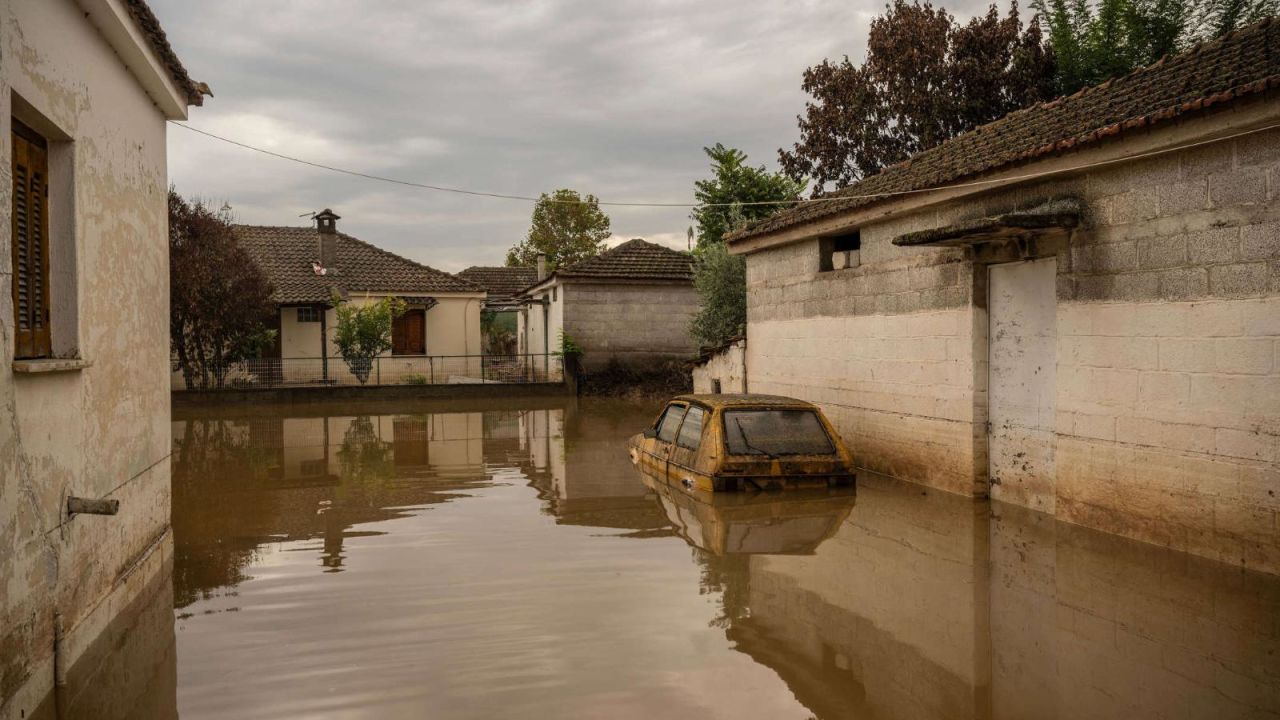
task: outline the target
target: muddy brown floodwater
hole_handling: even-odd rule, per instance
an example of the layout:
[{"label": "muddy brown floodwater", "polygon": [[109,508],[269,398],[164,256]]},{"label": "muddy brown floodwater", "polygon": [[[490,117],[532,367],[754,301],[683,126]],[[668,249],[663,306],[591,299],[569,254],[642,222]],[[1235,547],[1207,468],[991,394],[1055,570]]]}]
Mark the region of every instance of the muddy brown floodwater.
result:
[{"label": "muddy brown floodwater", "polygon": [[174,632],[143,609],[149,639],[120,661],[136,663],[132,689],[114,700],[140,709],[120,717],[270,718],[1260,718],[1280,715],[1280,579],[1074,527],[1021,509],[972,501],[881,478],[862,476],[856,492],[787,493],[707,503],[640,476],[628,462],[624,440],[653,418],[656,406],[584,401],[573,407],[465,412],[255,411],[242,417],[186,417],[174,421],[174,580],[153,595],[159,606],[174,600]]}]

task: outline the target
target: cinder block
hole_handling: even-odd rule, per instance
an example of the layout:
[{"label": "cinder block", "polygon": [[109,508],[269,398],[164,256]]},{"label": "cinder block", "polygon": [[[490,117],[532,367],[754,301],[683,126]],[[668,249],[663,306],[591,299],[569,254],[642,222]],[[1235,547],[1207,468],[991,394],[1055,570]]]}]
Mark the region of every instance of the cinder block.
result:
[{"label": "cinder block", "polygon": [[1273,222],[1244,226],[1241,230],[1241,258],[1247,260],[1264,260],[1280,257],[1280,222]]},{"label": "cinder block", "polygon": [[1215,443],[1214,453],[1222,455],[1271,463],[1280,461],[1277,457],[1277,447],[1280,442],[1276,435],[1265,432],[1259,428],[1250,431],[1226,428],[1219,428],[1214,431]]},{"label": "cinder block", "polygon": [[1143,372],[1139,380],[1139,401],[1145,405],[1170,408],[1183,406],[1188,402],[1190,395],[1190,376],[1184,373],[1176,372]]},{"label": "cinder block", "polygon": [[1160,338],[1159,343],[1159,366],[1161,370],[1185,372],[1212,372],[1217,368],[1216,357],[1215,340],[1196,338]]},{"label": "cinder block", "polygon": [[1216,368],[1219,372],[1239,374],[1266,374],[1271,371],[1276,342],[1268,338],[1220,338],[1215,341]]},{"label": "cinder block", "polygon": [[1244,334],[1254,337],[1264,336],[1269,337],[1280,336],[1280,298],[1273,297],[1264,300],[1248,301],[1240,304]]},{"label": "cinder block", "polygon": [[1185,182],[1175,183],[1164,188],[1160,196],[1160,203],[1159,208],[1161,216],[1170,216],[1207,209],[1209,205],[1208,190],[1208,184],[1205,179],[1200,178]]},{"label": "cinder block", "polygon": [[1244,335],[1243,303],[1224,301],[1210,301],[1193,304],[1186,308],[1185,330],[1179,334],[1191,337],[1228,337]]},{"label": "cinder block", "polygon": [[1210,201],[1214,207],[1227,207],[1237,205],[1254,204],[1266,201],[1266,173],[1262,168],[1246,167],[1227,172],[1213,174],[1209,177]]},{"label": "cinder block", "polygon": [[1163,271],[1158,274],[1159,289],[1158,293],[1159,297],[1168,300],[1187,300],[1199,298],[1208,295],[1211,287],[1209,273],[1204,267],[1182,267]]},{"label": "cinder block", "polygon": [[1145,269],[1159,269],[1183,266],[1187,261],[1186,237],[1181,236],[1172,237],[1156,237],[1140,240],[1138,244],[1138,260],[1139,266]]},{"label": "cinder block", "polygon": [[1269,165],[1280,161],[1280,133],[1273,131],[1255,134],[1239,138],[1236,142],[1236,153],[1237,161],[1240,166]]},{"label": "cinder block", "polygon": [[1240,252],[1240,229],[1233,227],[1215,228],[1189,233],[1187,237],[1188,258],[1190,262],[1197,264],[1206,264],[1227,263],[1237,260]]},{"label": "cinder block", "polygon": [[1240,263],[1209,267],[1209,283],[1212,294],[1218,297],[1252,297],[1266,294],[1269,280],[1268,269],[1266,262],[1256,262],[1252,263]]}]

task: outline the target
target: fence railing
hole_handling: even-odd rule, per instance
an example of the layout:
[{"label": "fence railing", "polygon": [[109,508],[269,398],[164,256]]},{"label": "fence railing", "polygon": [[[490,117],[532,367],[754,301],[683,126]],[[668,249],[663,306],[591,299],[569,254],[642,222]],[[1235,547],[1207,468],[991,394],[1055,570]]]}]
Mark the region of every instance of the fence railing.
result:
[{"label": "fence railing", "polygon": [[267,388],[307,386],[362,386],[466,384],[517,384],[541,382],[560,382],[564,380],[562,357],[552,354],[513,354],[509,355],[415,356],[393,355],[349,363],[341,357],[317,358],[256,358],[235,363],[227,368],[221,378],[197,376],[188,378],[180,368],[175,368],[170,379],[174,391],[216,389]]}]

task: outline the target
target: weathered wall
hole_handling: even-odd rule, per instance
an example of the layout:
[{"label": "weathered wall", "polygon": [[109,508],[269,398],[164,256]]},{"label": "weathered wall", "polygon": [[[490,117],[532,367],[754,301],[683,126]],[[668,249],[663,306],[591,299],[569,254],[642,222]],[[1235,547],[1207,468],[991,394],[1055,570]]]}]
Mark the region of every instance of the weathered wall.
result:
[{"label": "weathered wall", "polygon": [[626,364],[637,365],[660,359],[687,359],[696,354],[697,347],[689,332],[689,325],[699,306],[699,297],[691,285],[663,284],[590,284],[582,282],[570,282],[562,287],[564,303],[564,329],[583,350],[583,367],[588,371],[601,369],[614,359]]},{"label": "weathered wall", "polygon": [[[68,0],[5,0],[0,3],[0,201],[0,469],[0,717],[20,717],[53,686],[54,613],[62,615],[70,663],[106,623],[103,615],[120,600],[111,591],[131,592],[122,577],[166,537],[169,522],[168,285],[166,211],[165,118],[77,6]],[[12,371],[14,315],[11,298],[11,149],[9,119],[15,112],[71,138],[50,150],[65,162],[52,164],[50,214],[59,218],[52,228],[54,274],[55,344],[64,355],[77,354],[93,365],[77,371],[18,375]],[[64,516],[67,495],[120,499],[119,516]]]},{"label": "weathered wall", "polygon": [[711,393],[715,391],[714,381],[720,381],[720,393],[746,393],[746,340],[739,340],[718,351],[704,362],[694,367],[692,371],[694,393]]},{"label": "weathered wall", "polygon": [[[1005,251],[893,247],[893,236],[1071,195],[1083,199],[1088,209],[1085,228],[1032,249],[1057,258],[1055,429],[1048,477],[993,486],[991,496],[1055,513],[1066,520],[1236,563],[1280,573],[1280,439],[1280,133],[1273,131],[1219,143],[894,215],[861,225],[861,267],[819,273],[816,239],[748,254],[748,366],[751,391],[792,395],[821,403],[847,439],[860,466],[956,492],[981,495],[988,492],[986,261],[1011,259]],[[1177,129],[1187,137],[1210,131],[1226,116],[1210,116]]]}]

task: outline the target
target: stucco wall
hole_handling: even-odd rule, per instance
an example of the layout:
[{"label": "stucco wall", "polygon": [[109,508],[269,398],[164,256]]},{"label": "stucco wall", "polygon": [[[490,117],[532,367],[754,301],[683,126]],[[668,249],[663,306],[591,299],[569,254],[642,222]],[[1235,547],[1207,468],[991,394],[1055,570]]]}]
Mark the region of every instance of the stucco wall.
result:
[{"label": "stucco wall", "polygon": [[[0,162],[0,310],[0,718],[27,714],[53,684],[54,613],[61,615],[70,663],[105,624],[104,613],[121,601],[111,591],[131,592],[126,573],[163,544],[169,525],[168,272],[167,264],[165,118],[76,4],[67,0],[6,0],[0,4]],[[73,372],[19,375],[12,372],[14,314],[11,299],[11,150],[9,117],[28,111],[72,140],[51,149],[53,174],[50,215],[58,217],[52,228],[54,275],[55,347],[65,355],[77,353],[92,366]],[[119,499],[119,515],[65,517],[66,496]]]},{"label": "stucco wall", "polygon": [[583,350],[583,368],[588,371],[601,369],[614,359],[627,364],[637,365],[661,359],[687,359],[696,354],[697,348],[689,332],[689,324],[699,305],[699,298],[692,285],[662,284],[591,284],[580,282],[568,282],[562,288],[564,299],[564,328]]},{"label": "stucco wall", "polygon": [[[897,248],[892,237],[1073,194],[1088,207],[1085,227],[1068,236],[1045,239],[1033,252],[1057,256],[1055,428],[1047,478],[990,487],[991,496],[1054,513],[1067,520],[1239,564],[1280,572],[1280,469],[1280,349],[1280,133],[1272,131],[1225,142],[905,212],[861,225],[861,267],[819,273],[816,239],[748,255],[748,366],[751,391],[783,393],[822,403],[852,448],[858,465],[955,492],[980,495],[988,493],[986,264],[999,255],[989,249]],[[1189,137],[1214,131],[1231,115],[1215,115],[1169,130]]]},{"label": "stucco wall", "polygon": [[714,381],[720,381],[719,393],[746,393],[746,370],[745,366],[746,340],[739,340],[724,348],[710,357],[703,363],[694,367],[692,371],[694,393],[711,393],[716,391]]}]

